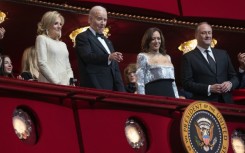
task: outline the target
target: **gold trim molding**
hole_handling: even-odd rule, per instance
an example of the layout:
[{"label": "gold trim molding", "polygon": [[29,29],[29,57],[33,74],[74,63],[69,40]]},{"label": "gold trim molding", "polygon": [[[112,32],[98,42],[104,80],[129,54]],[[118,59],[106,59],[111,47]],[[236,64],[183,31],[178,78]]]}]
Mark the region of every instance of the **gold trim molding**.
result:
[{"label": "gold trim molding", "polygon": [[[141,22],[149,23],[153,23],[160,24],[177,26],[184,27],[195,28],[198,23],[197,22],[193,22],[178,20],[174,18],[173,19],[161,18],[151,17],[143,16],[128,14],[121,13],[115,12],[109,12],[108,10],[108,16],[111,17],[122,19],[124,19]],[[66,4],[60,4],[52,2],[43,1],[37,0],[25,0],[21,1],[17,0],[7,0],[10,1],[14,1],[20,3],[25,3],[40,6],[44,7],[48,7],[60,10],[73,12],[81,14],[88,14],[90,8],[86,8],[82,7],[74,6]],[[239,32],[245,33],[245,27],[240,27],[225,25],[212,25],[213,29],[218,30],[226,31]]]},{"label": "gold trim molding", "polygon": [[[183,52],[183,54],[184,54],[195,49],[197,45],[197,40],[196,39],[192,39],[192,40],[187,41],[181,44],[178,48],[179,50]],[[213,38],[211,42],[211,48],[214,48],[217,44],[217,40]]]}]

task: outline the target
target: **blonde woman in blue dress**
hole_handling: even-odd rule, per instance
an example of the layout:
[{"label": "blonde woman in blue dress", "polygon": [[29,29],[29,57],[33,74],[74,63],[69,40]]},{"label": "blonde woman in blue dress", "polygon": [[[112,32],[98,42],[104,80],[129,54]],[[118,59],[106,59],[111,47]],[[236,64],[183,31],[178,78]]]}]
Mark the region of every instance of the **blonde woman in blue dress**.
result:
[{"label": "blonde woman in blue dress", "polygon": [[162,33],[160,29],[156,28],[149,28],[145,33],[142,39],[141,48],[142,48],[142,52],[138,54],[137,59],[137,72],[136,70],[137,81],[136,86],[137,84],[137,93],[140,94],[152,95],[163,96],[178,98],[179,98],[177,87],[175,81],[174,67],[168,54],[166,54],[165,45],[165,41]]},{"label": "blonde woman in blue dress", "polygon": [[37,53],[37,59],[39,70],[39,74],[38,81],[40,82],[44,82],[63,85],[69,85],[70,83],[70,78],[73,78],[73,72],[70,64],[69,57],[69,53],[66,45],[64,42],[60,41],[61,35],[62,26],[64,25],[64,19],[62,15],[56,11],[49,11],[44,14],[41,20],[38,24],[38,28],[37,31],[38,35],[36,39],[36,43],[35,45]]}]

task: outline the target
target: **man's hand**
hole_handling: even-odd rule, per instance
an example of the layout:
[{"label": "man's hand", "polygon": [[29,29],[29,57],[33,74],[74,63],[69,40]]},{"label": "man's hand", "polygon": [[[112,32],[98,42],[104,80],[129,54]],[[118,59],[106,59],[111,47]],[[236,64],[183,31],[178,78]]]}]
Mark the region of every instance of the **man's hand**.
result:
[{"label": "man's hand", "polygon": [[232,87],[232,83],[230,81],[226,81],[221,84],[215,84],[211,85],[210,90],[211,93],[225,93],[230,91]]},{"label": "man's hand", "polygon": [[221,84],[213,84],[212,86],[211,84],[210,91],[212,93],[222,93],[222,89]]},{"label": "man's hand", "polygon": [[222,93],[225,93],[231,90],[232,86],[232,83],[230,81],[226,81],[222,83],[221,86]]},{"label": "man's hand", "polygon": [[109,60],[114,60],[118,62],[119,62],[123,61],[123,57],[122,53],[118,52],[114,52],[109,55]]},{"label": "man's hand", "polygon": [[245,53],[239,53],[237,57],[238,59],[238,61],[240,65],[239,67],[244,70],[245,70]]},{"label": "man's hand", "polygon": [[0,39],[3,39],[4,35],[5,31],[6,32],[4,28],[2,28],[4,27],[0,28]]}]

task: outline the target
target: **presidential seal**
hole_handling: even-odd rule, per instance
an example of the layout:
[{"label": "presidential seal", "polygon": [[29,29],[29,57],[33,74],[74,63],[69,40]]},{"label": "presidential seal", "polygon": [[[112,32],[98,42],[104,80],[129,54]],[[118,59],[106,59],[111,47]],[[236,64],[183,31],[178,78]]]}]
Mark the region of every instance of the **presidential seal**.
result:
[{"label": "presidential seal", "polygon": [[185,148],[188,153],[228,153],[229,139],[228,129],[225,121],[222,115],[216,107],[207,102],[199,101],[198,101],[189,105],[184,112],[181,122],[181,138]]}]

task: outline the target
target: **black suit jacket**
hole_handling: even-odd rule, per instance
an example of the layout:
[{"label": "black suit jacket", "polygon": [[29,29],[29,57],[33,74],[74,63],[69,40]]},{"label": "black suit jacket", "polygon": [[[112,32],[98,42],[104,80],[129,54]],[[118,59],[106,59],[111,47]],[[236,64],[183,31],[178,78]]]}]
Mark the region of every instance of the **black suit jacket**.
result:
[{"label": "black suit jacket", "polygon": [[[79,68],[80,74],[80,86],[84,87],[88,87],[100,89],[103,89],[119,91],[125,91],[119,68],[118,63],[112,60],[110,65],[108,65],[108,59],[109,55],[106,50],[100,42],[92,32],[89,29],[84,32],[80,33],[76,38],[76,51],[78,59]],[[104,39],[111,53],[115,51],[114,50],[112,43],[107,38]]]},{"label": "black suit jacket", "polygon": [[202,54],[198,48],[196,48],[188,53],[186,53],[182,58],[182,69],[181,67],[182,82],[184,89],[193,93],[193,99],[211,101],[218,101],[221,96],[225,102],[228,103],[233,103],[231,91],[223,94],[217,94],[211,93],[210,97],[209,95],[208,97],[208,86],[214,84],[218,83],[218,84],[222,83],[226,81],[230,81],[232,84],[232,90],[236,88],[237,87],[239,83],[237,75],[232,64],[229,56],[226,51],[217,49],[212,49],[213,54],[216,62],[216,68],[217,72],[216,73],[212,71],[209,65],[209,64]]},{"label": "black suit jacket", "polygon": [[245,88],[245,72],[241,73],[238,74],[240,83],[239,88]]}]

